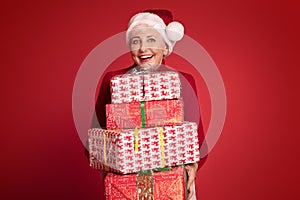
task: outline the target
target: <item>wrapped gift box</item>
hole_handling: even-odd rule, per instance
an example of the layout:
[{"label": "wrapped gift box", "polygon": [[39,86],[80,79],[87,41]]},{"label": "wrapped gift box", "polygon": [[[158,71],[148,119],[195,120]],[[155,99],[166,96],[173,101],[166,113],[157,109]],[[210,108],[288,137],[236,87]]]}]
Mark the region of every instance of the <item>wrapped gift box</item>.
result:
[{"label": "wrapped gift box", "polygon": [[183,103],[181,99],[175,100],[167,100],[153,101],[139,102],[135,102],[120,104],[106,104],[106,128],[109,129],[125,128],[146,127],[158,126],[169,125],[179,125],[183,123]]},{"label": "wrapped gift box", "polygon": [[119,75],[115,76],[110,80],[111,98],[111,103],[126,103],[136,101],[149,101],[153,100],[174,99],[180,98],[181,92],[181,85],[179,75],[177,72],[169,71],[162,71],[160,72],[154,72],[127,74]]},{"label": "wrapped gift box", "polygon": [[167,166],[174,166],[180,164],[185,164],[197,162],[200,158],[199,151],[199,145],[197,129],[197,124],[193,122],[185,122],[181,125],[167,126],[136,129],[127,129],[107,130],[98,128],[90,129],[89,132],[89,143],[90,165],[95,167],[93,168],[103,169],[107,171],[112,171],[124,174],[138,172],[144,170],[160,168]]},{"label": "wrapped gift box", "polygon": [[168,199],[173,200],[185,200],[187,195],[186,188],[186,174],[185,170],[183,166],[179,166],[167,171],[156,172],[121,175],[116,174],[112,173],[108,173],[105,179],[105,184],[106,200],[121,200],[128,199],[132,200],[147,199],[164,200]]}]

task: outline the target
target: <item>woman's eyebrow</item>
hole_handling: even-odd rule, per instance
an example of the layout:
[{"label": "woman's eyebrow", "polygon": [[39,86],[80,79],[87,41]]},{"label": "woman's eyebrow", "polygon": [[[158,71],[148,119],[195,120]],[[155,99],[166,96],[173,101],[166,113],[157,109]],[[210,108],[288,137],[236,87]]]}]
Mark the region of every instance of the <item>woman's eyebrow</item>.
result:
[{"label": "woman's eyebrow", "polygon": [[153,35],[148,35],[147,38],[155,37],[154,38],[156,37]]},{"label": "woman's eyebrow", "polygon": [[133,36],[131,39],[131,40],[134,39],[139,39],[141,37],[137,36]]}]

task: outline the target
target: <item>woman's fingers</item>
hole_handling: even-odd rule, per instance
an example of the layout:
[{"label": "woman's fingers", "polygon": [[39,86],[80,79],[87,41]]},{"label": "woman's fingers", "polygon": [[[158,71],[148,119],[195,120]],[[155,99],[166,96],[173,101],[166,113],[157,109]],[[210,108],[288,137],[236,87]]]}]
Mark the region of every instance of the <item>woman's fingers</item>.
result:
[{"label": "woman's fingers", "polygon": [[193,184],[196,177],[196,174],[198,166],[197,163],[193,163],[195,164],[186,165],[185,169],[186,169],[188,176],[187,189],[189,192],[188,199],[191,199],[195,192],[194,189]]},{"label": "woman's fingers", "polygon": [[194,194],[194,188],[192,186],[187,190],[189,191],[188,200],[192,198]]},{"label": "woman's fingers", "polygon": [[197,169],[191,165],[187,165],[185,168],[187,172],[188,176],[188,181],[187,185],[188,183],[188,187],[189,189],[194,180],[196,175],[196,171]]}]

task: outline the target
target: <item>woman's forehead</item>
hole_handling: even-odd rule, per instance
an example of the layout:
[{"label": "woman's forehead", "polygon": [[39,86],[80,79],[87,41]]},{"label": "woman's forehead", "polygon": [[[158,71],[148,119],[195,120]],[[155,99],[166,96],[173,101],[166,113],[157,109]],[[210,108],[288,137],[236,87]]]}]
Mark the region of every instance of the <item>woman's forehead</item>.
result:
[{"label": "woman's forehead", "polygon": [[130,37],[141,36],[148,36],[161,37],[160,33],[154,28],[148,25],[139,25],[137,26],[132,29],[130,33]]}]

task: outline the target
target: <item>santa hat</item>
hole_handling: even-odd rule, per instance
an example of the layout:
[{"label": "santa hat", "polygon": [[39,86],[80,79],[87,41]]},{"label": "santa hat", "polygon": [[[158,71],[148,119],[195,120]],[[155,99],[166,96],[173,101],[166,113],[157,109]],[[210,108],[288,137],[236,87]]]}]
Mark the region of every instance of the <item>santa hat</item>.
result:
[{"label": "santa hat", "polygon": [[177,41],[181,40],[184,35],[184,29],[183,25],[179,22],[175,21],[173,21],[173,17],[171,12],[167,10],[145,10],[145,11],[134,15],[130,20],[128,26],[128,28],[126,34],[126,41],[129,46],[130,42],[130,31],[134,29],[137,26],[141,24],[145,24],[150,26],[154,28],[160,33],[168,47],[168,53],[169,55],[172,51],[174,46]]}]

